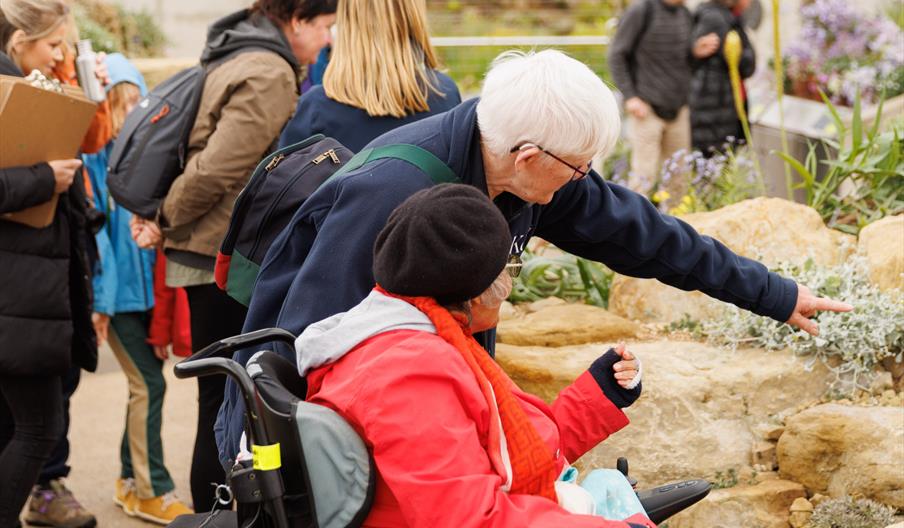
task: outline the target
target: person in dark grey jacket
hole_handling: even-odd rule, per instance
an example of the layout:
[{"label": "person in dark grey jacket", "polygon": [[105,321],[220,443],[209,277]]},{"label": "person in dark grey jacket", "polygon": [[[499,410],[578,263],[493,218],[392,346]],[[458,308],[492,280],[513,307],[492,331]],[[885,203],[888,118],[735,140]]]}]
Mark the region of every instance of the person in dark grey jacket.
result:
[{"label": "person in dark grey jacket", "polygon": [[[632,149],[629,187],[638,192],[646,193],[655,185],[661,163],[679,149],[690,149],[690,126],[687,102],[692,60],[709,56],[718,48],[719,40],[715,34],[700,35],[691,43],[692,16],[682,0],[639,0],[631,4],[621,17],[616,35],[609,51],[609,63],[614,81],[624,98],[625,109],[628,116],[628,138]],[[684,194],[686,184],[678,178],[671,178],[668,190],[677,200]]]},{"label": "person in dark grey jacket", "polygon": [[[690,114],[693,148],[709,155],[724,150],[725,143],[732,143],[744,137],[742,126],[735,107],[727,64],[721,45],[717,52],[706,58],[696,60],[690,90]],[[756,61],[754,49],[743,28],[741,16],[751,0],[711,0],[697,7],[694,17],[693,37],[716,33],[721,43],[729,31],[734,30],[739,34],[743,47],[739,67],[741,79],[749,78],[755,71]],[[742,89],[745,107],[747,106],[746,95]]]},{"label": "person in dark grey jacket", "polygon": [[[649,200],[621,186],[606,182],[588,166],[593,156],[609,154],[619,135],[620,121],[614,95],[587,66],[552,49],[536,53],[508,52],[497,59],[486,77],[480,98],[468,100],[451,110],[396,129],[374,140],[369,147],[411,143],[431,153],[449,168],[460,181],[489,195],[509,224],[512,260],[517,259],[532,236],[538,236],[571,253],[603,263],[619,273],[658,280],[685,290],[700,290],[710,296],[816,333],[816,324],[808,319],[818,310],[850,311],[849,305],[815,297],[807,288],[771,272],[762,264],[735,254],[720,242],[702,235],[681,220],[659,213]],[[372,270],[374,241],[393,209],[414,193],[433,184],[429,175],[406,161],[383,158],[329,180],[306,200],[272,244],[259,271],[243,332],[277,326],[298,334],[312,323],[347,310],[362,300],[375,285]],[[235,386],[229,388],[217,422],[217,439],[222,463],[228,464],[237,452],[243,421],[242,403]],[[494,349],[494,330],[474,336],[491,354]],[[234,357],[244,365],[251,353],[244,350]],[[294,350],[280,350],[294,360]]]}]

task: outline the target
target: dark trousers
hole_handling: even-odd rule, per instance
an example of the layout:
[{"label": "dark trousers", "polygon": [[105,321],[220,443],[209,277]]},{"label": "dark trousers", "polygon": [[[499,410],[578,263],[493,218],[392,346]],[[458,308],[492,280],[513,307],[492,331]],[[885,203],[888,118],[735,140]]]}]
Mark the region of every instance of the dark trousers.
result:
[{"label": "dark trousers", "polygon": [[[223,401],[226,378],[223,374],[198,378],[199,393],[197,430],[190,475],[190,484],[195,511],[200,512],[212,510],[216,503],[214,496],[215,490],[212,484],[220,484],[225,482],[224,470],[218,459],[218,453],[213,430],[218,411]],[[214,284],[185,287],[189,302],[191,315],[192,348],[194,353],[218,340],[241,333],[247,311],[246,307],[231,298]]]},{"label": "dark trousers", "polygon": [[70,401],[80,382],[81,368],[74,365],[62,378],[62,394],[63,428],[61,435],[49,458],[42,469],[38,479],[37,484],[42,487],[48,487],[51,480],[68,477],[71,469],[68,465],[70,446],[68,438],[68,434],[70,423]]},{"label": "dark trousers", "polygon": [[20,512],[44,464],[58,443],[63,431],[63,419],[61,382],[59,376],[30,378],[26,377],[0,377],[0,527],[16,526]]}]

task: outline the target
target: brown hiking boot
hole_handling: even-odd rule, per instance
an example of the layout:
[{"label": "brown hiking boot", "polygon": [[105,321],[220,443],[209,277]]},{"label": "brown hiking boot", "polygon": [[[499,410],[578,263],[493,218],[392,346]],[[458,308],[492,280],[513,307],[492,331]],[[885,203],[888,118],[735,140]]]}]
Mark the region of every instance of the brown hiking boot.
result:
[{"label": "brown hiking boot", "polygon": [[56,528],[93,528],[97,525],[95,517],[81,506],[64,484],[62,479],[51,480],[47,488],[35,487],[32,492],[25,521],[28,525]]}]

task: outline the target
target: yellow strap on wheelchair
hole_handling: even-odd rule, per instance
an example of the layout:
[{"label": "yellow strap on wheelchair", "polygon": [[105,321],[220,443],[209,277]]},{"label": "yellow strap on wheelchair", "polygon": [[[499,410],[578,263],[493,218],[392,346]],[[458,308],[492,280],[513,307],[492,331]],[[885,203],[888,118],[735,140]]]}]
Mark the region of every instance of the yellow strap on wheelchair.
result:
[{"label": "yellow strap on wheelchair", "polygon": [[256,445],[252,445],[252,451],[253,469],[258,470],[267,471],[277,469],[281,467],[280,443],[264,446]]}]

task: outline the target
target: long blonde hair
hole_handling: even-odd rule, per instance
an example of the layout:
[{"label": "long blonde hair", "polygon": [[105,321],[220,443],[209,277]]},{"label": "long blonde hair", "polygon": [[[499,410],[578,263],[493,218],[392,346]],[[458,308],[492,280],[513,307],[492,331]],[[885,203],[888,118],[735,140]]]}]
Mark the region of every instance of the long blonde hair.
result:
[{"label": "long blonde hair", "polygon": [[333,100],[365,110],[371,116],[391,116],[399,118],[409,114],[430,110],[427,101],[430,91],[442,95],[435,85],[436,81],[433,71],[439,63],[429,40],[426,21],[426,9],[424,0],[343,0],[338,3],[337,16],[337,34],[328,66],[324,75],[323,84],[326,95]]},{"label": "long blonde hair", "polygon": [[18,29],[25,33],[27,42],[41,39],[54,32],[60,25],[68,20],[70,11],[68,4],[65,0],[0,0],[0,48],[17,63],[14,53],[12,36]]}]

